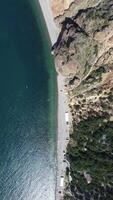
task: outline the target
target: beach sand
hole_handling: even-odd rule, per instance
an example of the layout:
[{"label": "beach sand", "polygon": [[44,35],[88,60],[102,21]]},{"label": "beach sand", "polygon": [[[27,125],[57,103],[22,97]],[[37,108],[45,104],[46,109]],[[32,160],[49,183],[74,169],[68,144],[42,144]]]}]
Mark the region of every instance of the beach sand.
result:
[{"label": "beach sand", "polygon": [[[62,187],[60,186],[61,176],[63,176],[64,178],[66,167],[68,164],[67,162],[63,162],[64,158],[64,150],[66,153],[66,147],[68,142],[67,137],[69,140],[69,125],[66,124],[65,117],[65,112],[69,110],[68,109],[67,97],[64,90],[64,77],[58,74],[57,77],[58,95],[58,121],[57,140],[57,167],[56,186],[56,200],[60,200],[62,196],[64,187]],[[50,5],[51,1],[52,0],[39,0],[40,5],[45,19],[49,34],[52,43],[53,45],[56,41],[58,36],[59,31],[55,24],[53,20],[53,18]],[[61,191],[61,193],[58,192]]]},{"label": "beach sand", "polygon": [[[66,124],[65,117],[65,112],[68,112],[69,108],[68,109],[67,95],[64,88],[64,77],[60,75],[59,74],[57,78],[58,90],[58,127],[57,144],[57,175],[56,192],[56,200],[60,200],[63,195],[63,191],[65,184],[62,188],[60,185],[61,180],[61,176],[64,177],[65,177],[66,167],[70,165],[68,163],[65,159],[65,156],[64,156],[66,152],[66,148],[69,141],[69,125]],[[66,161],[64,162],[63,162],[64,160]],[[59,193],[60,192],[62,193]]]},{"label": "beach sand", "polygon": [[43,13],[43,17],[44,16],[47,27],[49,34],[52,45],[56,42],[59,32],[59,31],[54,22],[51,9],[51,0],[39,0],[40,5]]}]

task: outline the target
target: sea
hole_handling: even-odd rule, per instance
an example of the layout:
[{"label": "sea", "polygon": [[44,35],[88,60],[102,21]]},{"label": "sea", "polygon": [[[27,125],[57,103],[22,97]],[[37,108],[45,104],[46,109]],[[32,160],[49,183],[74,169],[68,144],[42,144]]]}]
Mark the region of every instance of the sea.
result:
[{"label": "sea", "polygon": [[50,50],[51,46],[50,41],[45,23],[38,1],[34,0],[6,0],[1,1],[0,10],[0,200],[55,200],[55,185],[56,181],[55,179],[56,171],[56,103],[56,74],[53,59]]}]

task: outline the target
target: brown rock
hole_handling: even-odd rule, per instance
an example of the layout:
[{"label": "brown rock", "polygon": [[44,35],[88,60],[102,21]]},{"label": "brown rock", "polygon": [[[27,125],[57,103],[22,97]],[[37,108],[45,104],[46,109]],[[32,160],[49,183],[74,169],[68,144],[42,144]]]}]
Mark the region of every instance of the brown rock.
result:
[{"label": "brown rock", "polygon": [[56,17],[60,15],[63,15],[65,10],[69,8],[70,4],[75,0],[52,0],[52,1],[51,5],[54,17]]}]

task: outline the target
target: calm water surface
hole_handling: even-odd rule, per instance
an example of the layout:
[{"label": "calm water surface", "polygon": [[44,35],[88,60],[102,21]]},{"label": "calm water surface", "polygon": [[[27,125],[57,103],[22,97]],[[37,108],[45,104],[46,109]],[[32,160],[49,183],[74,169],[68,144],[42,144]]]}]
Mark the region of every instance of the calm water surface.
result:
[{"label": "calm water surface", "polygon": [[39,11],[40,8],[38,7],[37,15],[41,17],[37,21],[29,3],[28,0],[6,0],[1,2],[0,9],[0,200],[54,200],[55,176],[55,161],[54,157],[55,153],[55,125],[51,124],[56,120],[52,118],[53,112],[55,115],[55,107],[54,103],[55,97],[55,73],[52,59],[49,52],[48,37],[45,29],[43,32],[42,29],[45,25]]}]

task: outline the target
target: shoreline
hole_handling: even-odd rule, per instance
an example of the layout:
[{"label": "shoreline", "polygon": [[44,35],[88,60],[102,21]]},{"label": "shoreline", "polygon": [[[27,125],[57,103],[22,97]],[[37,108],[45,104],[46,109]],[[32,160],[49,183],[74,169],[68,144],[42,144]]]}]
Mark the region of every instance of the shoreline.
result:
[{"label": "shoreline", "polygon": [[[61,75],[57,74],[57,131],[56,140],[57,145],[56,152],[57,156],[56,154],[56,177],[55,196],[55,200],[60,200],[62,199],[63,191],[65,185],[63,185],[63,187],[60,186],[61,176],[64,177],[65,175],[66,167],[68,166],[67,163],[68,162],[63,162],[64,158],[64,150],[66,153],[66,147],[68,143],[68,140],[65,139],[69,138],[69,125],[66,124],[65,117],[65,112],[69,110],[67,100],[66,94],[64,86],[64,79],[66,78]],[[57,28],[53,19],[52,12],[50,6],[51,0],[39,0],[39,3],[42,10],[43,15],[45,20],[49,35],[52,45],[56,42],[59,33],[58,28]],[[60,191],[61,193],[58,192]]]},{"label": "shoreline", "polygon": [[52,45],[56,42],[59,32],[58,28],[57,28],[53,19],[53,17],[50,5],[51,4],[51,0],[39,0],[39,3],[44,17],[46,24],[47,28],[50,38]]},{"label": "shoreline", "polygon": [[[65,159],[66,148],[69,141],[69,133],[70,125],[68,124],[67,126],[65,119],[65,112],[69,111],[69,110],[66,93],[64,86],[64,83],[65,77],[61,76],[63,75],[58,75],[57,78],[58,96],[58,109],[57,113],[58,119],[57,123],[58,128],[57,135],[57,170],[56,175],[57,173],[56,182],[56,200],[62,200],[64,190],[65,186],[65,178],[66,167],[68,167],[69,166],[67,162],[63,162]],[[62,187],[60,186],[61,182],[61,177],[63,177],[64,179],[64,183]]]}]

